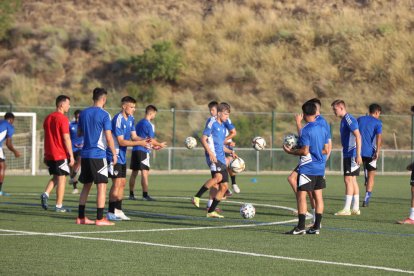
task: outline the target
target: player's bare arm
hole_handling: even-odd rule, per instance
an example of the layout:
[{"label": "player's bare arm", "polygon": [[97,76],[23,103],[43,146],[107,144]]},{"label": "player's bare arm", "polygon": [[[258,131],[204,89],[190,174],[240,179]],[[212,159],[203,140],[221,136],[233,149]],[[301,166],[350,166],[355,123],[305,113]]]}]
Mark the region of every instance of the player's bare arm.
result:
[{"label": "player's bare arm", "polygon": [[[225,139],[225,143],[223,143],[227,145],[228,144],[231,146],[235,146],[235,144],[234,142],[230,141],[232,138],[236,136],[237,132],[235,128],[231,130],[230,130],[228,135],[227,135]],[[232,145],[233,143],[234,145]]]},{"label": "player's bare arm", "polygon": [[324,155],[328,155],[330,153],[329,144],[328,142],[328,144],[324,144],[324,149],[322,151],[323,156]]},{"label": "player's bare arm", "polygon": [[69,166],[73,166],[75,162],[73,153],[72,148],[72,143],[70,138],[70,134],[68,133],[64,133],[63,136],[64,143],[67,151],[69,154]]},{"label": "player's bare arm", "polygon": [[362,144],[361,137],[360,133],[358,129],[357,129],[353,131],[353,133],[356,139],[356,160],[355,160],[358,165],[360,165],[362,164],[361,149]]},{"label": "player's bare arm", "polygon": [[216,157],[211,151],[208,145],[207,141],[208,137],[205,135],[204,134],[201,138],[201,142],[203,147],[208,154],[211,162],[216,163],[217,163],[217,159]]},{"label": "player's bare arm", "polygon": [[225,152],[231,154],[233,158],[238,158],[238,155],[234,152],[236,151],[226,148],[228,147],[223,147],[224,151]]},{"label": "player's bare arm", "polygon": [[111,151],[112,152],[113,164],[114,166],[117,162],[117,156],[115,148],[113,139],[111,130],[105,130],[105,136],[107,143],[107,144]]},{"label": "player's bare arm", "polygon": [[382,134],[377,134],[376,137],[376,149],[374,153],[373,159],[376,160],[379,158],[380,152],[382,145]]},{"label": "player's bare arm", "polygon": [[302,126],[303,114],[301,113],[297,114],[295,114],[295,119],[298,135],[300,135],[300,130],[301,132]]},{"label": "player's bare arm", "polygon": [[15,156],[17,158],[21,156],[20,152],[15,149],[13,145],[12,140],[11,138],[7,138],[6,141],[6,145],[7,147]]},{"label": "player's bare arm", "polygon": [[283,148],[286,153],[298,156],[305,156],[309,154],[309,146],[304,146],[298,149],[294,149],[289,147],[285,145],[283,145]]}]

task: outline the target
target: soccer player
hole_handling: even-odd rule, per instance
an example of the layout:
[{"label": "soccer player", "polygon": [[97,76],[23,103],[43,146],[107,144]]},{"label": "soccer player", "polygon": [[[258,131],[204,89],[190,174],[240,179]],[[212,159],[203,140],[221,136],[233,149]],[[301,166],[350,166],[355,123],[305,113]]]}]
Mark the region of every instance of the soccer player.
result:
[{"label": "soccer player", "polygon": [[[304,118],[307,123],[300,131],[299,142],[302,148],[296,149],[289,148],[285,144],[283,147],[285,151],[290,154],[296,155],[301,157],[298,167],[297,190],[298,225],[286,234],[300,235],[303,234],[319,234],[320,230],[320,225],[324,208],[322,189],[326,188],[325,177],[325,169],[326,159],[325,155],[328,153],[329,141],[329,137],[325,127],[316,121],[317,109],[316,104],[308,100],[302,107]],[[306,196],[307,192],[311,192],[315,201],[315,220],[314,225],[307,230],[305,228],[305,222],[307,210]]]},{"label": "soccer player", "polygon": [[[340,129],[341,143],[343,147],[343,166],[344,172],[345,194],[345,204],[343,209],[334,214],[340,216],[360,215],[359,204],[359,188],[356,177],[359,176],[360,166],[362,164],[361,151],[361,138],[357,121],[351,114],[347,113],[345,102],[338,99],[331,104],[334,114],[341,119]],[[352,205],[352,211],[351,208],[351,203]]]},{"label": "soccer player", "polygon": [[362,159],[364,167],[364,171],[366,191],[365,196],[362,207],[368,207],[374,185],[375,172],[377,168],[377,160],[378,160],[382,143],[382,123],[379,119],[382,110],[380,105],[374,103],[369,106],[369,115],[362,116],[357,119],[361,136],[362,143],[361,152]]},{"label": "soccer player", "polygon": [[[307,101],[316,104],[316,122],[324,128],[328,135],[328,148],[327,153],[324,158],[328,159],[330,155],[332,148],[332,144],[330,127],[324,117],[320,114],[321,102],[318,98],[314,98]],[[291,173],[288,177],[288,181],[291,186],[294,192],[296,196],[297,193],[297,183],[299,164]],[[302,128],[302,124],[303,114],[296,114],[295,118],[298,134],[300,134]],[[313,197],[313,193],[309,191],[308,194],[310,201],[311,207],[312,209],[313,221],[314,223],[316,218],[315,215],[315,201]]]},{"label": "soccer player", "polygon": [[[78,136],[84,136],[84,143],[81,154],[81,166],[82,168],[79,180],[84,185],[80,194],[78,213],[76,224],[95,224],[98,226],[105,226],[114,225],[114,223],[107,220],[103,215],[106,198],[106,191],[108,180],[108,166],[106,156],[106,150],[108,146],[112,153],[112,160],[114,167],[117,162],[117,155],[115,149],[111,131],[111,119],[109,113],[103,109],[107,99],[107,91],[102,88],[95,88],[93,91],[93,106],[86,108],[81,113],[79,119]],[[96,201],[97,209],[97,213],[96,222],[88,219],[85,215],[85,210],[87,199],[93,182],[97,187],[97,197]]]},{"label": "soccer player", "polygon": [[126,152],[128,146],[139,146],[150,147],[150,140],[139,138],[136,134],[133,114],[135,111],[136,100],[129,96],[121,98],[121,106],[122,110],[112,118],[112,133],[117,154],[117,158],[118,162],[114,165],[112,163],[112,152],[107,148],[107,159],[110,164],[109,169],[109,174],[112,179],[112,186],[109,195],[109,204],[107,216],[106,216],[108,220],[130,220],[130,218],[125,215],[122,209],[122,202],[126,180]]},{"label": "soccer player", "polygon": [[223,123],[228,119],[230,112],[230,106],[226,103],[220,103],[217,108],[218,113],[216,120],[211,120],[204,130],[201,141],[206,153],[206,158],[210,168],[212,177],[204,184],[192,199],[192,202],[198,209],[199,205],[200,197],[209,189],[214,186],[219,186],[218,191],[209,209],[208,210],[207,217],[212,218],[222,218],[224,217],[215,211],[217,206],[223,198],[228,188],[228,174],[226,166],[225,152],[232,153],[233,157],[237,158],[236,154],[224,146],[224,142],[226,137],[226,129]]},{"label": "soccer player", "polygon": [[74,157],[72,149],[72,145],[69,132],[69,121],[65,114],[69,111],[70,105],[70,98],[65,95],[61,95],[56,98],[56,111],[50,114],[45,118],[43,126],[45,135],[44,142],[44,160],[49,169],[49,174],[53,176],[49,181],[44,191],[40,196],[42,209],[48,210],[48,202],[49,196],[54,187],[56,187],[56,201],[55,212],[69,212],[70,210],[63,207],[63,203],[66,181],[66,177],[70,172],[69,166],[74,166]]},{"label": "soccer player", "polygon": [[[414,162],[407,166],[407,170],[411,171],[411,177],[410,181],[411,189],[411,206],[409,214],[409,217],[401,221],[397,221],[398,224],[409,224],[414,225]],[[412,110],[414,113],[414,106],[411,108],[413,108]]]},{"label": "soccer player", "polygon": [[9,112],[7,112],[4,116],[4,120],[0,120],[0,196],[7,195],[9,195],[2,191],[3,182],[4,182],[6,168],[5,157],[2,146],[3,146],[3,142],[6,141],[6,145],[9,150],[14,154],[16,158],[20,157],[20,152],[15,149],[13,144],[12,141],[12,137],[14,133],[14,129],[13,125],[15,117],[13,113]]},{"label": "soccer player", "polygon": [[[129,185],[130,191],[129,199],[134,200],[136,199],[134,193],[135,183],[138,172],[141,171],[142,200],[152,201],[156,200],[148,194],[148,181],[150,166],[150,154],[151,150],[145,146],[139,145],[133,147],[132,151],[131,162],[130,168],[132,171],[129,181]],[[135,127],[136,133],[139,137],[146,139],[151,139],[151,143],[154,149],[161,149],[166,147],[166,142],[158,142],[155,138],[155,133],[154,126],[151,122],[156,116],[157,112],[157,108],[153,105],[148,105],[145,110],[145,117],[138,122]]]},{"label": "soccer player", "polygon": [[69,126],[71,142],[72,142],[72,149],[74,156],[75,161],[74,165],[70,169],[70,179],[69,183],[73,185],[73,189],[72,194],[77,194],[78,192],[77,185],[78,181],[76,177],[80,169],[81,161],[81,150],[83,146],[83,136],[78,136],[78,123],[81,110],[77,109],[79,110],[75,110],[74,115],[74,119],[70,124]]}]

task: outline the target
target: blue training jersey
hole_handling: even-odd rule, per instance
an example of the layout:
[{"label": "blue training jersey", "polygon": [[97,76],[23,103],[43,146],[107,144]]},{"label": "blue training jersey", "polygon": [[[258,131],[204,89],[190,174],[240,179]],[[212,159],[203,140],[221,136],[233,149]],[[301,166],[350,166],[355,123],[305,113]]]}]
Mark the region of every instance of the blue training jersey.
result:
[{"label": "blue training jersey", "polygon": [[376,141],[375,139],[378,134],[382,134],[382,121],[370,115],[360,117],[357,119],[361,136],[362,143],[361,154],[362,157],[372,157],[376,151]]},{"label": "blue training jersey", "polygon": [[[114,116],[111,122],[112,128],[112,133],[114,141],[115,148],[117,155],[117,163],[122,164],[122,165],[126,164],[126,157],[127,147],[119,145],[117,137],[122,136],[124,140],[130,140],[132,136],[131,132],[135,132],[134,125],[134,117],[130,115],[125,119],[121,112]],[[107,147],[107,158],[111,163],[112,159],[112,154],[111,150]]]},{"label": "blue training jersey", "polygon": [[72,148],[73,152],[77,152],[81,150],[83,146],[83,136],[78,136],[78,122],[74,121],[73,121],[69,123],[70,140],[71,138]]},{"label": "blue training jersey", "polygon": [[81,154],[81,158],[85,158],[102,159],[106,158],[106,153],[107,143],[104,131],[111,130],[111,118],[108,112],[103,109],[99,107],[90,107],[83,110],[80,115],[79,120],[78,127],[80,127],[83,134],[84,139],[84,143]]},{"label": "blue training jersey", "polygon": [[315,121],[307,123],[301,130],[299,141],[301,146],[309,146],[309,154],[305,156],[301,156],[299,164],[299,173],[301,174],[317,176],[321,176],[325,175],[326,155],[322,154],[322,150],[324,149],[324,145],[328,143],[328,134],[326,130],[322,125]]},{"label": "blue training jersey", "polygon": [[[155,128],[153,124],[148,120],[144,118],[143,117],[136,125],[135,129],[137,136],[138,136],[145,139],[148,138],[155,138]],[[134,146],[132,150],[135,151],[142,151],[148,153],[152,152],[151,151],[151,150],[143,146]]]},{"label": "blue training jersey", "polygon": [[15,130],[14,129],[13,125],[11,124],[6,120],[0,120],[0,148],[2,148],[3,144],[3,143],[7,138],[11,138],[13,135]]},{"label": "blue training jersey", "polygon": [[[218,161],[223,162],[221,163],[226,164],[225,160],[224,147],[224,143],[226,135],[226,128],[224,124],[223,123],[219,123],[214,117],[211,117],[207,122],[207,124],[203,132],[203,135],[207,136],[207,142],[210,149],[215,155]],[[209,157],[207,153],[206,154],[207,160],[209,160]]]},{"label": "blue training jersey", "polygon": [[347,113],[342,119],[341,122],[340,128],[341,142],[343,149],[343,157],[347,158],[350,157],[355,157],[356,155],[356,139],[353,133],[353,131],[357,130],[359,128],[357,120],[351,115]]}]

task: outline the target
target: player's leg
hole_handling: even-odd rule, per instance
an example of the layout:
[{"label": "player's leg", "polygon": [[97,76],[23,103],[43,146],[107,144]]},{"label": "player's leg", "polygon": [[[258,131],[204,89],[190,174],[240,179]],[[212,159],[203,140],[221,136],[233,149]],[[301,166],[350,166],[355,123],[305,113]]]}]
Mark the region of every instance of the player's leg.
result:
[{"label": "player's leg", "polygon": [[359,200],[359,186],[357,181],[357,177],[355,176],[354,175],[352,179],[353,181],[353,200],[352,209],[351,211],[352,215],[360,215]]},{"label": "player's leg", "polygon": [[199,202],[202,195],[208,190],[212,187],[218,184],[221,180],[221,175],[219,176],[215,171],[213,172],[212,173],[212,178],[208,179],[201,187],[199,190],[192,199],[192,203],[198,208],[199,208]]},{"label": "player's leg", "polygon": [[107,215],[106,214],[107,219],[112,221],[121,220],[115,216],[115,208],[117,200],[117,194],[118,190],[117,183],[119,182],[119,178],[116,178],[114,175],[110,174],[110,176],[112,179],[112,184],[109,193],[109,199]]},{"label": "player's leg", "polygon": [[321,227],[321,222],[324,209],[324,203],[322,193],[322,189],[317,189],[312,192],[313,196],[314,197],[316,206],[315,207],[315,218],[314,225],[309,229],[307,233],[310,234],[319,234],[319,231]]},{"label": "player's leg", "polygon": [[220,202],[223,198],[225,194],[228,189],[228,174],[225,165],[218,162],[217,166],[221,168],[220,170],[216,171],[215,175],[214,173],[214,178],[217,184],[219,184],[219,189],[215,198],[214,198],[212,203],[207,213],[207,217],[214,218],[223,218],[223,216],[219,215],[215,210]]},{"label": "player's leg", "polygon": [[344,158],[343,161],[344,178],[345,190],[345,201],[344,208],[341,210],[335,213],[335,215],[347,215],[345,216],[351,215],[351,207],[352,201],[354,197],[354,185],[352,169],[352,158]]},{"label": "player's leg", "polygon": [[70,179],[69,183],[73,185],[73,189],[72,193],[75,194],[79,193],[78,192],[77,185],[78,182],[77,175],[80,169],[81,163],[80,151],[79,151],[75,153],[74,154],[75,162],[73,166],[73,167],[69,168],[71,169]]},{"label": "player's leg", "polygon": [[139,170],[133,170],[131,173],[129,180],[129,198],[130,200],[134,200],[136,199],[134,193],[136,179],[138,175]]},{"label": "player's leg", "polygon": [[297,190],[297,181],[298,175],[297,168],[295,168],[288,177],[287,180],[290,185],[292,189],[296,196]]},{"label": "player's leg", "polygon": [[54,175],[53,177],[53,181],[56,187],[56,202],[55,211],[60,212],[67,212],[71,210],[64,208],[63,207],[63,202],[65,190],[66,180],[66,175]]},{"label": "player's leg", "polygon": [[6,168],[6,164],[4,159],[0,158],[0,196],[4,195],[3,194],[2,188],[5,176]]},{"label": "player's leg", "polygon": [[[230,164],[233,159],[233,157],[229,155],[230,156],[226,156],[226,163],[227,171],[230,176],[233,190],[236,194],[240,193],[240,189],[236,183],[236,174],[231,170],[230,165]],[[229,190],[229,193],[231,193],[231,190]],[[230,196],[229,194],[228,196]]]},{"label": "player's leg", "polygon": [[364,172],[366,176],[366,191],[365,196],[362,207],[368,207],[371,197],[374,185],[374,180],[376,172],[376,160],[372,160],[372,158],[371,158],[367,160],[364,160]]},{"label": "player's leg", "polygon": [[151,201],[155,201],[155,199],[151,197],[148,193],[149,179],[149,170],[144,169],[142,170],[141,171],[141,178],[142,194],[143,200]]},{"label": "player's leg", "polygon": [[123,220],[130,220],[130,218],[125,215],[123,211],[122,204],[124,194],[124,190],[126,183],[126,178],[124,177],[122,178],[120,178],[116,204],[115,207],[115,215]]}]

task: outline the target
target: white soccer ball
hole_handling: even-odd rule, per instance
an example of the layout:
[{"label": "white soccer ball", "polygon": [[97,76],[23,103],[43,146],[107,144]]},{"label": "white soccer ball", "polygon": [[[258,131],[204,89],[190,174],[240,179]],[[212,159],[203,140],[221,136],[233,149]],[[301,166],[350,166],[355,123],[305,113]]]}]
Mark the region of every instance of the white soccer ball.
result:
[{"label": "white soccer ball", "polygon": [[250,219],[254,217],[255,215],[255,208],[252,204],[248,203],[244,203],[241,207],[240,209],[240,213],[243,218],[246,219]]},{"label": "white soccer ball", "polygon": [[283,144],[290,148],[296,148],[298,145],[298,141],[299,137],[295,134],[289,134],[285,135],[283,140]]},{"label": "white soccer ball", "polygon": [[264,138],[260,137],[255,137],[254,139],[253,137],[252,144],[253,148],[258,151],[263,150],[266,146],[266,142]]},{"label": "white soccer ball", "polygon": [[245,170],[245,164],[244,160],[239,157],[234,159],[229,163],[231,170],[235,173],[239,173]]},{"label": "white soccer ball", "polygon": [[184,144],[185,142],[185,146],[189,149],[192,149],[196,147],[197,146],[197,142],[195,138],[190,136],[191,137],[188,137],[186,138]]}]

